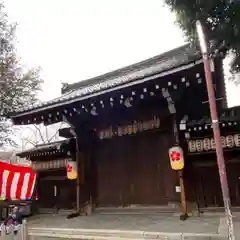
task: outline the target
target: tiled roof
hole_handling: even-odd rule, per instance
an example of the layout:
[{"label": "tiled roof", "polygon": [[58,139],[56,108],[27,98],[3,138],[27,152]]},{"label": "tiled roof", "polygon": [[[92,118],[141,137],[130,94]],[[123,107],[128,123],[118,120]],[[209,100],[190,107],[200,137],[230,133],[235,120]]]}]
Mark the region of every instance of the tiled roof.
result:
[{"label": "tiled roof", "polygon": [[42,152],[54,150],[60,150],[62,146],[62,145],[67,144],[69,143],[69,139],[64,140],[55,142],[54,142],[43,144],[36,145],[35,147],[29,149],[22,152],[15,154],[20,157],[24,157],[30,154],[36,153],[38,152]]},{"label": "tiled roof", "polygon": [[[220,123],[224,124],[230,122],[235,122],[239,123],[240,121],[240,106],[235,106],[237,107],[228,108],[224,110],[223,111],[220,116],[219,119]],[[187,127],[191,128],[206,125],[211,125],[211,118],[208,116],[204,116],[200,119],[196,120],[188,120],[187,123]]]},{"label": "tiled roof", "polygon": [[39,103],[35,105],[31,106],[27,106],[19,109],[13,113],[9,114],[13,116],[26,112],[52,106],[58,106],[66,103],[70,101],[72,102],[80,100],[92,94],[104,91],[105,90],[114,88],[140,79],[171,70],[172,69],[188,64],[200,59],[199,51],[198,53],[195,48],[189,46],[191,45],[185,45],[178,48],[138,63],[129,66],[94,78],[82,81],[69,85],[65,85],[65,89],[61,91],[65,93],[62,96],[46,102]]}]

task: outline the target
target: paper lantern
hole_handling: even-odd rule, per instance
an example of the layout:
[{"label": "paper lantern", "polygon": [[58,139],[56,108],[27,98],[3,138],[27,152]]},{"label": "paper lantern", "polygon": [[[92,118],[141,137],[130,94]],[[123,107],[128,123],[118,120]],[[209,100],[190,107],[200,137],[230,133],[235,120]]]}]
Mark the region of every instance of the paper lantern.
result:
[{"label": "paper lantern", "polygon": [[212,150],[216,149],[216,146],[215,141],[212,137],[211,139],[211,149],[214,149]]},{"label": "paper lantern", "polygon": [[240,147],[240,134],[235,134],[234,137],[234,142],[236,147]]},{"label": "paper lantern", "polygon": [[123,129],[120,125],[120,127],[118,127],[118,134],[117,132],[118,136],[122,137],[121,136],[123,135]]},{"label": "paper lantern", "polygon": [[227,147],[231,148],[234,147],[234,139],[232,135],[228,135],[226,138],[226,143]]},{"label": "paper lantern", "polygon": [[203,148],[206,152],[207,151],[211,150],[211,142],[209,138],[204,138],[203,141]]},{"label": "paper lantern", "polygon": [[138,124],[137,126],[137,121],[134,121],[133,126],[133,133],[136,134],[138,130],[138,126],[137,128]]},{"label": "paper lantern", "polygon": [[104,132],[102,131],[99,132],[99,137],[101,140],[104,139]]},{"label": "paper lantern", "polygon": [[223,136],[221,136],[221,141],[223,149],[224,147],[225,149],[227,145],[226,144],[226,138]]},{"label": "paper lantern", "polygon": [[133,132],[133,130],[132,125],[129,125],[128,128],[128,133],[130,136]]},{"label": "paper lantern", "polygon": [[155,118],[156,122],[155,124],[156,128],[159,128],[160,126],[160,118],[156,117],[158,118]]},{"label": "paper lantern", "polygon": [[184,167],[184,159],[183,152],[182,148],[178,146],[175,146],[169,149],[169,155],[171,167],[174,170],[182,170]]},{"label": "paper lantern", "polygon": [[77,169],[77,165],[75,161],[69,160],[68,160],[66,168],[67,172],[67,178],[71,180],[74,179],[78,178],[77,177],[78,172]]},{"label": "paper lantern", "polygon": [[203,141],[201,140],[196,140],[196,148],[198,152],[204,151],[203,150]]},{"label": "paper lantern", "polygon": [[191,139],[188,143],[189,152],[196,152],[196,142],[192,140]]}]

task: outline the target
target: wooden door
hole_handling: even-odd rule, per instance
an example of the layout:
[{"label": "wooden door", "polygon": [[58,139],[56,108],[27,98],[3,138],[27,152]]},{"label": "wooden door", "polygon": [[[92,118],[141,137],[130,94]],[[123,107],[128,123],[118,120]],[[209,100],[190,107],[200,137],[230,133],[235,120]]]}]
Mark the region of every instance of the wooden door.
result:
[{"label": "wooden door", "polygon": [[229,162],[227,166],[228,180],[229,189],[231,201],[231,204],[234,206],[240,206],[240,162]]},{"label": "wooden door", "polygon": [[[194,170],[196,174],[196,180],[195,184],[196,190],[196,198],[201,208],[202,207],[223,207],[223,200],[221,188],[220,179],[216,162],[214,163],[206,163],[205,166],[201,165],[196,165]],[[226,165],[227,173],[227,177],[228,181],[231,204],[234,206],[240,206],[240,162],[228,162]]]},{"label": "wooden door", "polygon": [[214,207],[218,206],[219,207],[223,206],[223,204],[221,192],[221,188],[218,170],[216,164],[212,163],[211,164],[201,165],[195,165],[196,181],[196,198],[199,204],[199,206],[204,208],[207,207]]},{"label": "wooden door", "polygon": [[54,196],[54,187],[55,185],[53,181],[46,181],[39,179],[38,186],[37,184],[38,189],[38,193],[39,201],[38,199],[39,207],[44,208],[52,208],[54,207],[56,203],[56,199]]},{"label": "wooden door", "polygon": [[128,141],[127,143],[125,138],[118,138],[99,142],[98,148],[95,154],[95,159],[97,166],[97,204],[106,206],[107,205],[111,205],[115,206],[127,204],[128,200],[127,191],[128,184],[129,174],[131,174],[129,167],[129,159],[131,159],[131,143]]},{"label": "wooden door", "polygon": [[101,141],[95,155],[98,171],[98,198],[98,205],[117,205],[140,204],[166,204],[169,199],[169,195],[174,195],[174,187],[170,184],[175,184],[175,180],[171,180],[174,174],[170,167],[168,158],[169,138],[169,133],[151,132],[130,136],[121,137],[110,140]]},{"label": "wooden door", "polygon": [[158,205],[167,204],[167,187],[169,183],[167,179],[168,179],[171,174],[169,170],[168,152],[169,144],[169,135],[162,133],[156,133],[150,132],[145,134],[141,138],[139,134],[139,136],[135,136],[134,143],[133,156],[131,160],[132,164],[131,166],[132,174],[128,177],[130,177],[129,182],[131,191],[130,202],[134,204],[154,205]]},{"label": "wooden door", "polygon": [[56,184],[58,192],[57,193],[57,204],[58,208],[65,209],[72,209],[75,207],[76,203],[76,181],[74,180],[59,180]]}]

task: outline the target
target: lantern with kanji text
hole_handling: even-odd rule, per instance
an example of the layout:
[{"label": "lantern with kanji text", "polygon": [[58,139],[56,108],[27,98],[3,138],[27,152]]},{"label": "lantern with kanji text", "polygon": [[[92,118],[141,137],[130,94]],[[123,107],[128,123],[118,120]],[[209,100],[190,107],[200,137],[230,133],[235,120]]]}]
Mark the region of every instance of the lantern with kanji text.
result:
[{"label": "lantern with kanji text", "polygon": [[169,155],[171,167],[174,170],[182,170],[184,167],[184,159],[183,152],[182,148],[178,146],[175,146],[169,149]]}]

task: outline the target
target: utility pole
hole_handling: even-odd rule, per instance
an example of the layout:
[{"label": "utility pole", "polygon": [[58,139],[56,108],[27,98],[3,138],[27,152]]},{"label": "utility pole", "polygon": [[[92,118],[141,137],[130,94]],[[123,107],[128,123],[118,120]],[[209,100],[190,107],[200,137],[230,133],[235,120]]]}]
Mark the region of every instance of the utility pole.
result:
[{"label": "utility pole", "polygon": [[214,90],[211,69],[208,48],[203,28],[200,21],[196,21],[196,27],[201,49],[204,66],[205,76],[207,88],[211,118],[214,138],[216,147],[216,151],[217,161],[219,173],[222,192],[225,210],[226,217],[228,226],[228,240],[235,240],[232,215],[231,208],[231,203],[229,194],[229,190],[226,171],[226,167],[225,163],[223,150],[222,146],[221,139],[219,124],[219,120],[217,111],[216,100]]}]

